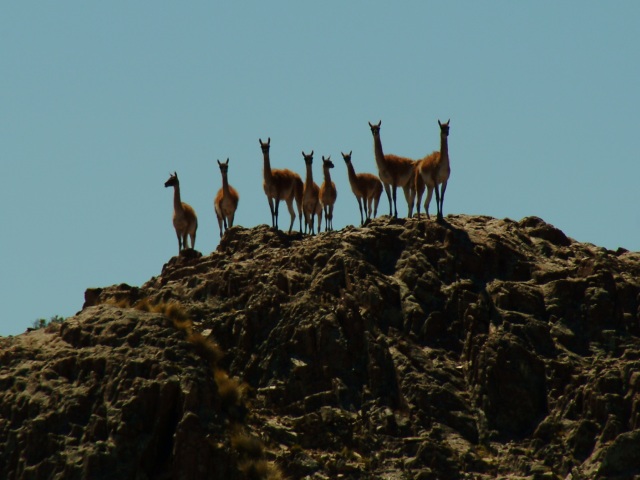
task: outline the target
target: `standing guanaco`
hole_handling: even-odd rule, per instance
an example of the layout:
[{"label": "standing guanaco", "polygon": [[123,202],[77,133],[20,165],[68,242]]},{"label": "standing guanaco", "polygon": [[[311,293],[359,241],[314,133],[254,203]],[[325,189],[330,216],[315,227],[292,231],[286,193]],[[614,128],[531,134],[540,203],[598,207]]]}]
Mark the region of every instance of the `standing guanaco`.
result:
[{"label": "standing guanaco", "polygon": [[291,221],[289,231],[290,234],[295,220],[295,216],[293,205],[294,199],[298,208],[300,231],[302,231],[302,205],[303,183],[299,175],[287,169],[271,169],[269,156],[270,142],[270,136],[265,144],[260,138],[259,141],[263,154],[264,166],[263,175],[264,173],[263,187],[268,200],[271,213],[273,227],[278,228],[278,212],[280,200],[284,200],[291,215]]},{"label": "standing guanaco", "polygon": [[[437,221],[443,221],[443,202],[446,189],[451,170],[448,149],[448,140],[450,120],[443,124],[438,120],[440,131],[440,151],[434,152],[418,161],[416,167],[415,184],[415,188],[417,195],[417,213],[419,219],[420,213],[420,202],[426,185],[427,191],[427,195],[424,206],[428,219],[429,217],[429,206],[433,191],[435,190],[437,209]],[[441,185],[440,189],[437,185]]]},{"label": "standing guanaco", "polygon": [[351,160],[352,150],[347,154],[341,152],[347,168],[349,181],[353,192],[357,200],[361,218],[361,225],[365,225],[365,220],[363,216],[363,204],[366,215],[366,222],[370,221],[373,213],[374,219],[377,214],[377,210],[383,187],[378,177],[369,173],[362,173],[356,174]]},{"label": "standing guanaco", "polygon": [[320,201],[323,205],[325,216],[325,231],[333,231],[333,211],[335,202],[337,198],[337,191],[334,183],[331,179],[330,173],[330,169],[334,168],[334,165],[329,156],[326,159],[322,156],[323,164],[324,181],[320,188]]},{"label": "standing guanaco", "polygon": [[179,254],[182,249],[188,248],[187,239],[189,235],[191,242],[191,248],[195,248],[196,232],[198,225],[197,217],[193,208],[186,203],[181,201],[179,181],[177,173],[175,171],[165,183],[165,187],[174,187],[174,202],[173,223],[179,243]]},{"label": "standing guanaco", "polygon": [[[389,201],[390,211],[397,219],[396,188],[402,186],[408,205],[408,216],[412,217],[414,196],[414,180],[415,162],[408,158],[390,154],[384,154],[380,138],[380,134],[381,120],[378,124],[374,125],[369,122],[374,141],[374,153],[379,172],[379,176],[384,186]],[[393,213],[392,210],[392,195],[393,197]]]},{"label": "standing guanaco", "polygon": [[220,231],[221,238],[223,234],[223,226],[225,233],[228,228],[233,227],[235,213],[239,202],[239,196],[237,192],[228,182],[228,175],[229,157],[224,163],[217,160],[221,172],[222,180],[222,188],[219,189],[214,200],[214,207],[218,222]]},{"label": "standing guanaco", "polygon": [[318,219],[318,234],[321,230],[323,209],[319,199],[319,194],[320,190],[318,186],[313,180],[312,168],[313,158],[313,149],[310,154],[305,154],[303,150],[302,153],[306,166],[306,178],[303,191],[302,206],[305,219],[305,233],[307,233],[307,227],[312,236],[314,234],[314,215],[317,215]]}]

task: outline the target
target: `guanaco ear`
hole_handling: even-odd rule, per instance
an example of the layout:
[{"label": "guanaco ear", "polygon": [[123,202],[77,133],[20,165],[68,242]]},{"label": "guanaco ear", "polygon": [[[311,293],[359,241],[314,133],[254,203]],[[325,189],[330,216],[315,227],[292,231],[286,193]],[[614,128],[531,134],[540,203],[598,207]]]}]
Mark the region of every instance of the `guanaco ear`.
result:
[{"label": "guanaco ear", "polygon": [[222,165],[219,159],[217,159],[217,162],[219,166],[223,166]]},{"label": "guanaco ear", "polygon": [[349,157],[351,157],[352,153],[352,149],[349,153]]},{"label": "guanaco ear", "polygon": [[377,125],[377,127],[380,127],[381,125],[381,119]]},{"label": "guanaco ear", "polygon": [[313,157],[314,153],[313,149],[310,154],[311,157]]},{"label": "guanaco ear", "polygon": [[227,165],[228,167],[229,162],[229,158],[227,158],[225,165]]}]

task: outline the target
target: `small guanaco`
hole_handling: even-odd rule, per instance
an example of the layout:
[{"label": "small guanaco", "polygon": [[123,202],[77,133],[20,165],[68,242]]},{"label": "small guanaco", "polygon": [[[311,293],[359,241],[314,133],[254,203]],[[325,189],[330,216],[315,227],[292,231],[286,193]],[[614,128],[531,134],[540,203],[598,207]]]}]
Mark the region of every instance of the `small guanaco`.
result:
[{"label": "small guanaco", "polygon": [[365,212],[367,222],[371,220],[372,216],[375,218],[377,214],[377,210],[383,187],[381,182],[377,176],[369,173],[356,173],[352,164],[352,150],[347,154],[341,152],[347,168],[349,182],[353,193],[357,200],[361,218],[361,225],[365,225],[365,219],[363,213],[363,205]]},{"label": "small guanaco", "polygon": [[173,223],[179,243],[179,252],[183,249],[188,248],[187,236],[189,236],[191,241],[191,248],[195,248],[196,233],[198,224],[196,213],[192,207],[186,203],[181,201],[179,181],[177,173],[175,171],[165,183],[165,187],[174,187],[174,202]]},{"label": "small guanaco", "polygon": [[318,219],[318,224],[317,229],[319,234],[321,230],[323,209],[319,199],[320,190],[318,186],[313,180],[312,166],[313,160],[313,149],[310,154],[305,154],[303,150],[302,153],[306,167],[306,177],[303,194],[302,203],[303,212],[305,220],[305,234],[309,230],[310,234],[314,236],[314,216],[317,215]]},{"label": "small guanaco", "polygon": [[438,119],[440,130],[440,152],[436,151],[420,160],[416,164],[415,188],[417,196],[417,204],[416,204],[418,219],[420,216],[420,202],[426,185],[427,191],[427,195],[424,206],[428,219],[429,217],[429,206],[433,191],[435,190],[437,210],[437,221],[443,221],[443,205],[444,197],[449,177],[451,172],[449,155],[448,150],[448,140],[450,120],[445,123],[441,123]]},{"label": "small guanaco", "polygon": [[217,217],[221,238],[224,232],[229,228],[233,227],[235,213],[237,209],[239,200],[239,195],[235,189],[228,183],[228,177],[229,157],[225,163],[221,162],[217,160],[221,173],[222,179],[222,188],[219,189],[214,200],[214,209]]},{"label": "small guanaco", "polygon": [[322,157],[323,163],[324,180],[320,188],[320,201],[324,209],[325,219],[325,231],[333,231],[333,222],[332,224],[334,207],[337,197],[337,191],[334,183],[331,179],[330,170],[335,167],[329,156],[328,158]]}]

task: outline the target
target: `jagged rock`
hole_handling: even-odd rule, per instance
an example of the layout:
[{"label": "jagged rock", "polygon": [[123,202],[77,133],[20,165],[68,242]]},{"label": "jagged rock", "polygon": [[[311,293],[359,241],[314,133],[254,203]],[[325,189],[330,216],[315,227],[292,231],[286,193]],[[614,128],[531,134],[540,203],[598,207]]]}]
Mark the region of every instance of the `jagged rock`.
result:
[{"label": "jagged rock", "polygon": [[[0,393],[0,471],[3,478],[208,478],[216,471],[223,478],[239,478],[227,448],[214,448],[207,438],[221,434],[224,422],[213,378],[174,328],[168,326],[162,316],[108,306],[90,307],[58,326],[54,325],[13,338],[2,339],[1,370],[0,376],[5,386]],[[205,465],[196,468],[187,465]]]},{"label": "jagged rock", "polygon": [[310,237],[276,231],[264,225],[249,229],[236,226],[225,233],[217,250],[206,256],[191,250],[169,260],[158,275],[140,287],[121,285],[86,290],[84,311],[59,326],[0,341],[0,476],[11,478],[81,478],[110,474],[120,478],[240,478],[239,457],[230,447],[229,416],[225,412],[209,368],[163,316],[124,307],[139,301],[181,303],[194,322],[194,329],[215,341],[226,353],[220,365],[248,385],[247,428],[264,442],[267,454],[291,478],[567,478],[602,478],[638,475],[637,455],[640,420],[640,254],[620,249],[615,252],[569,239],[562,231],[533,216],[517,221],[451,214],[442,224],[427,220],[378,218],[365,226]]}]

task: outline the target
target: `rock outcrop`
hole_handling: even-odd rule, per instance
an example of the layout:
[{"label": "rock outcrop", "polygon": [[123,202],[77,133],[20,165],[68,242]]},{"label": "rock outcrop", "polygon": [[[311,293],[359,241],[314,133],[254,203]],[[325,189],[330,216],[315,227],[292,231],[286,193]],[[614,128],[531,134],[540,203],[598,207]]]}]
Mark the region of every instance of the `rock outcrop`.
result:
[{"label": "rock outcrop", "polygon": [[[558,229],[533,216],[518,222],[457,214],[440,224],[422,219],[376,219],[367,226],[307,237],[282,233],[265,226],[229,229],[216,251],[206,257],[190,249],[171,259],[157,276],[138,288],[124,285],[86,290],[84,310],[62,324],[0,341],[0,477],[15,478],[276,478],[275,469],[247,470],[236,433],[239,424],[261,445],[257,454],[278,467],[287,479],[361,478],[408,479],[453,478],[629,478],[640,473],[640,254],[620,249],[616,252],[573,241]],[[219,367],[246,384],[241,414],[230,412],[209,365],[165,315],[131,308],[140,302],[181,305],[193,321],[193,330],[217,343],[225,353]]]}]

